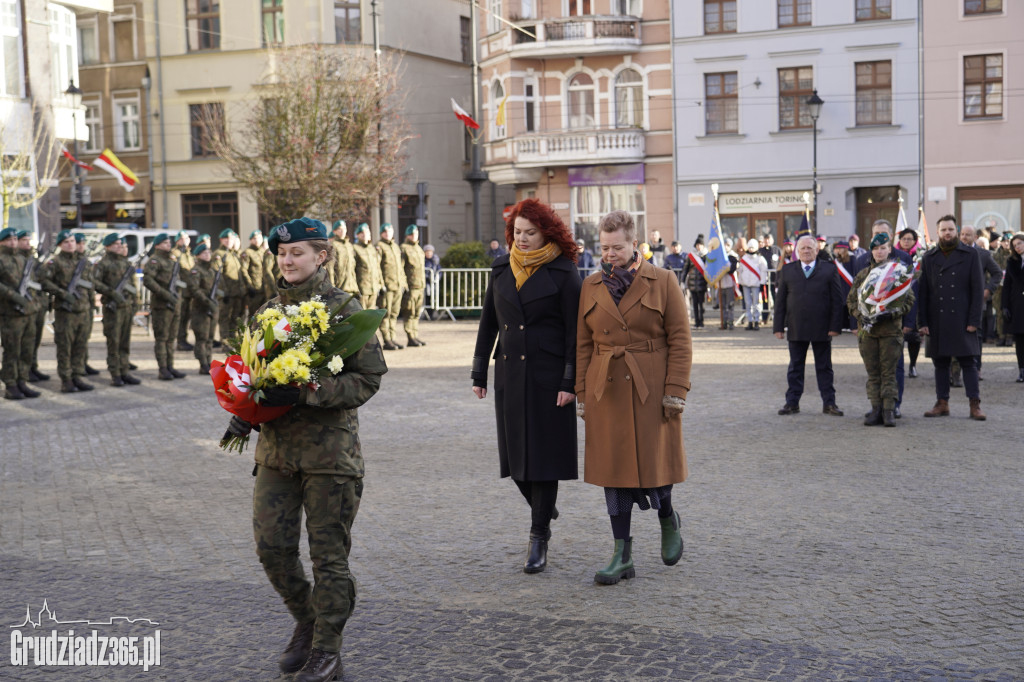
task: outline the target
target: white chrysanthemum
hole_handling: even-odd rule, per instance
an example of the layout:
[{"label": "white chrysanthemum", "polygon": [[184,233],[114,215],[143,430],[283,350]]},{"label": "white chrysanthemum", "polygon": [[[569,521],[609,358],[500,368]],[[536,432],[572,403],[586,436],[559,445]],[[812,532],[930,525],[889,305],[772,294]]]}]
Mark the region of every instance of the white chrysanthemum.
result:
[{"label": "white chrysanthemum", "polygon": [[300,312],[299,306],[295,305],[289,305],[285,307],[285,312],[286,316],[290,318],[298,316]]},{"label": "white chrysanthemum", "polygon": [[342,370],[343,366],[343,359],[339,356],[335,356],[328,362],[327,367],[332,374],[337,374]]},{"label": "white chrysanthemum", "polygon": [[290,336],[289,332],[281,328],[274,328],[273,330],[274,338],[279,342],[284,343]]}]

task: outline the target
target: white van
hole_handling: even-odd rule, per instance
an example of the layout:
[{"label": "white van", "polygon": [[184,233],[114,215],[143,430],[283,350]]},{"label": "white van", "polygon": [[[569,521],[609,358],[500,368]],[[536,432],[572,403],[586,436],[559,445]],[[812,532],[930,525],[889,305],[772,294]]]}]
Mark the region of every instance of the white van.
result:
[{"label": "white van", "polygon": [[[89,259],[94,262],[103,256],[104,248],[101,241],[108,235],[114,233],[125,239],[129,258],[138,264],[141,260],[138,256],[149,252],[152,242],[157,235],[164,233],[170,234],[173,240],[178,231],[169,232],[165,230],[149,229],[129,229],[125,226],[109,223],[104,227],[91,227],[86,224],[80,229],[73,230],[73,232],[85,234],[86,243],[86,254]],[[192,245],[196,243],[198,232],[194,230],[185,230],[191,239]]]}]

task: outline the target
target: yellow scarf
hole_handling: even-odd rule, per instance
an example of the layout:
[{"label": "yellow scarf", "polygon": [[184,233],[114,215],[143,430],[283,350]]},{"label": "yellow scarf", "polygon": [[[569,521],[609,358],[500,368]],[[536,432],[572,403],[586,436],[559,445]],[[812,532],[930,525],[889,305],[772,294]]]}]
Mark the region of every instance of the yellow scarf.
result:
[{"label": "yellow scarf", "polygon": [[524,252],[513,243],[510,255],[510,265],[516,281],[517,291],[521,288],[528,278],[538,270],[541,265],[551,262],[563,253],[560,248],[555,242],[549,242],[542,247],[536,250]]}]

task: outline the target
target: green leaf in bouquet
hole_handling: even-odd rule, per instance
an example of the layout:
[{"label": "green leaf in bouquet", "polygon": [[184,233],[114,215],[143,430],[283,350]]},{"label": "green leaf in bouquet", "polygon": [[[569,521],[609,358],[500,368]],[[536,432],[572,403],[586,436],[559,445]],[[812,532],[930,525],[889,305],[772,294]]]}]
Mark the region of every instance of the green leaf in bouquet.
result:
[{"label": "green leaf in bouquet", "polygon": [[271,352],[275,343],[275,338],[272,325],[269,324],[264,327],[264,348],[268,362],[271,358]]},{"label": "green leaf in bouquet", "polygon": [[344,319],[341,323],[336,323],[326,332],[319,337],[316,344],[317,351],[321,356],[321,362],[336,356],[347,358],[363,347],[374,335],[387,311],[380,309],[361,310]]}]

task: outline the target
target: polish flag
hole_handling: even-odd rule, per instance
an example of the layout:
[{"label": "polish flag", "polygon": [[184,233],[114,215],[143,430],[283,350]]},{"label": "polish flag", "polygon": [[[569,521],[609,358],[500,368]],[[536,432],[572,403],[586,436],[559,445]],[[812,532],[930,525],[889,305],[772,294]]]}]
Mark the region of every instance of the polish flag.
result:
[{"label": "polish flag", "polygon": [[[287,318],[281,318],[273,327],[274,332],[283,332],[287,334],[291,332],[291,328]],[[258,340],[256,348],[258,357],[267,357],[267,350],[264,343],[264,339],[262,337]]]},{"label": "polish flag", "polygon": [[463,109],[459,106],[453,98],[451,98],[451,103],[453,112],[457,119],[463,122],[468,128],[475,129],[479,129],[480,125]]},{"label": "polish flag", "polygon": [[62,146],[61,151],[63,156],[67,158],[71,163],[84,169],[85,170],[93,170],[93,167],[86,163],[75,158],[66,148],[67,147]]}]

